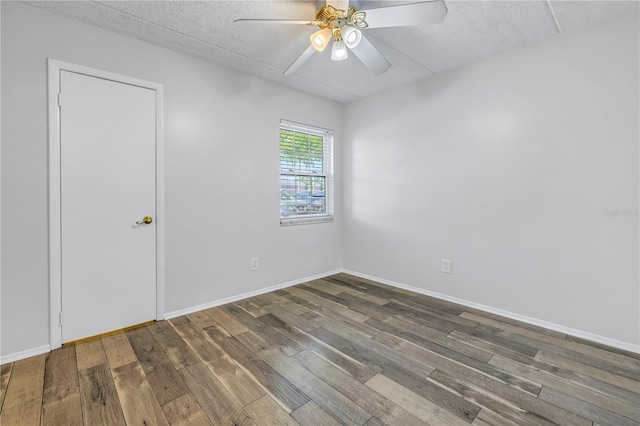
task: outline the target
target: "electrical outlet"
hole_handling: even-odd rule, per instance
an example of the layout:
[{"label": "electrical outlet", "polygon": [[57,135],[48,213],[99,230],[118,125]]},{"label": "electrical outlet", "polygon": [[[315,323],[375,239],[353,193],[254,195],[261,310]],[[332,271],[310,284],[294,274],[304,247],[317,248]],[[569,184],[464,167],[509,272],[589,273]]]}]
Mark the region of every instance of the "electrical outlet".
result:
[{"label": "electrical outlet", "polygon": [[251,258],[251,268],[250,266],[251,271],[257,271],[259,268],[259,258]]},{"label": "electrical outlet", "polygon": [[451,274],[452,272],[452,261],[448,259],[442,259],[441,265],[441,269],[443,273]]}]

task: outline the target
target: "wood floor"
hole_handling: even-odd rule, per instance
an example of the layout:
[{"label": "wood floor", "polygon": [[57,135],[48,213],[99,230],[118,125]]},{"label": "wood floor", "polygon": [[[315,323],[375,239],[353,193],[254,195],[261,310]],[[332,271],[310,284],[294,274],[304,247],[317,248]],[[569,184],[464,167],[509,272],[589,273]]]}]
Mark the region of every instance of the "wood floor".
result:
[{"label": "wood floor", "polygon": [[181,317],[69,345],[53,352],[1,366],[0,420],[1,426],[18,425],[339,425],[468,425],[638,425],[640,421],[640,356],[507,319],[340,273],[334,276]]}]

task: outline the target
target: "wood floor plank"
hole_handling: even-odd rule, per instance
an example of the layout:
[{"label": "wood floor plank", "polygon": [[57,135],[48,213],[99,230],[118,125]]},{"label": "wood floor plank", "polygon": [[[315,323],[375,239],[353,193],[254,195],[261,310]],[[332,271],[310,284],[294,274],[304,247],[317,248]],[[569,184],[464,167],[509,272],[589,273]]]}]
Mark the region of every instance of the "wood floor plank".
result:
[{"label": "wood floor plank", "polygon": [[270,312],[262,308],[255,298],[249,298],[251,299],[246,299],[235,302],[239,307],[254,317],[258,317]]},{"label": "wood floor plank", "polygon": [[362,426],[385,426],[385,424],[381,421],[378,419],[374,417],[372,417]]},{"label": "wood floor plank", "polygon": [[336,295],[344,291],[344,287],[335,284],[327,280],[322,279],[318,279],[303,283],[308,287],[314,288],[316,289],[332,295]]},{"label": "wood floor plank", "polygon": [[[332,277],[336,277],[347,284],[355,288],[391,301],[396,301],[408,304],[416,304],[434,310],[438,310],[457,315],[469,309],[460,305],[409,291],[401,288],[388,286],[388,285],[357,277],[351,277],[345,274],[338,274]],[[476,312],[472,309],[471,312]]]},{"label": "wood floor plank", "polygon": [[91,339],[86,340],[75,343],[77,363],[78,372],[79,371],[107,362],[106,354],[105,354],[101,338],[99,336]]},{"label": "wood floor plank", "polygon": [[639,361],[640,361],[640,353],[635,353],[619,348],[614,347],[601,343],[592,341],[582,338],[570,335],[566,335],[565,340],[569,341],[583,344],[606,351]]},{"label": "wood floor plank", "polygon": [[230,338],[221,343],[227,353],[231,354],[240,363],[244,366],[279,404],[285,411],[289,413],[297,409],[309,401],[309,397],[264,361],[255,353],[251,351],[244,345],[234,338]]},{"label": "wood floor plank", "polygon": [[269,396],[265,395],[245,407],[245,410],[257,425],[271,425],[294,426],[298,426],[298,423],[291,417]]},{"label": "wood floor plank", "polygon": [[296,287],[291,287],[286,289],[287,292],[302,299],[335,312],[352,320],[359,322],[363,322],[370,317],[354,311],[342,305],[321,297],[309,292]]},{"label": "wood floor plank", "polygon": [[110,370],[106,362],[104,362],[95,366],[87,368],[79,372],[79,383],[81,399],[82,415],[85,424],[98,425],[126,425],[124,416]]},{"label": "wood floor plank", "polygon": [[472,425],[477,426],[521,426],[517,424],[510,421],[487,409],[482,408],[472,423]]},{"label": "wood floor plank", "polygon": [[307,305],[311,311],[301,315],[301,316],[315,324],[318,327],[322,326],[325,321],[330,320],[343,324],[368,337],[372,337],[380,331],[366,324],[366,320],[362,322],[351,319],[329,309],[311,303]]},{"label": "wood floor plank", "polygon": [[342,423],[325,411],[313,401],[310,401],[290,414],[295,419],[300,426],[316,426],[320,425],[325,426],[340,426],[344,423]]},{"label": "wood floor plank", "polygon": [[391,315],[400,314],[388,306],[390,302],[384,305],[378,305],[371,303],[362,303],[354,304],[348,308],[352,310],[366,316],[370,319],[375,319],[381,321],[386,321]]},{"label": "wood floor plank", "polygon": [[522,391],[534,396],[538,395],[541,385],[526,379],[514,376],[503,370],[494,366],[479,362],[472,358],[463,356],[444,351],[452,357],[420,347],[409,342],[386,333],[382,333],[373,339],[399,351],[415,359],[421,359],[430,364],[436,369],[451,373],[470,375],[476,376],[480,374],[502,382]]},{"label": "wood floor plank", "polygon": [[151,333],[156,341],[160,346],[176,369],[181,369],[185,367],[199,362],[199,359],[177,333],[169,321],[159,321],[146,326]]},{"label": "wood floor plank", "polygon": [[[490,354],[498,354],[511,357],[521,355],[521,353],[508,348],[506,348],[497,343],[496,343],[466,334],[455,331],[446,335],[446,338],[453,340],[481,349]],[[534,349],[530,352],[534,354],[538,351]]]},{"label": "wood floor plank", "polygon": [[346,293],[359,298],[366,301],[380,305],[383,305],[389,302],[389,299],[377,297],[366,292],[352,287],[342,282],[331,277],[328,277],[318,280],[313,281],[307,284],[310,285],[317,283],[316,285],[323,286],[329,284],[332,286],[328,288],[330,288],[338,294],[341,293]]},{"label": "wood floor plank", "polygon": [[265,395],[265,390],[250,376],[217,344],[202,330],[193,323],[189,323],[176,327],[178,332],[192,349],[201,359],[233,397],[239,402],[242,407]]},{"label": "wood floor plank", "polygon": [[453,364],[447,372],[459,382],[463,387],[468,388],[475,386],[484,391],[488,392],[495,398],[500,398],[540,419],[538,423],[545,421],[562,425],[574,425],[589,426],[590,421],[581,416],[543,401],[528,393],[520,391],[508,385],[489,376],[483,375],[467,369],[457,370]]},{"label": "wood floor plank", "polygon": [[357,302],[364,303],[363,299],[357,299],[348,295],[346,295],[343,297],[326,292],[321,289],[312,286],[308,286],[306,283],[296,286],[300,289],[312,293],[318,296],[348,308],[352,306]]},{"label": "wood floor plank", "polygon": [[160,405],[164,404],[187,394],[189,390],[178,371],[171,363],[165,363],[158,366],[151,372],[146,374],[147,379],[149,382]]},{"label": "wood floor plank", "polygon": [[477,323],[467,324],[461,324],[457,321],[453,321],[422,311],[394,302],[391,302],[384,306],[396,313],[395,316],[405,319],[410,322],[427,326],[441,331],[447,333],[454,331],[468,332],[472,329],[477,326]]},{"label": "wood floor plank", "polygon": [[311,373],[299,364],[279,351],[275,350],[268,353],[261,354],[262,358],[275,369],[309,396],[326,411],[345,422],[349,424],[362,424],[372,416],[343,395]]},{"label": "wood floor plank", "polygon": [[476,327],[479,323],[478,322],[464,317],[460,315],[455,315],[443,310],[435,309],[428,307],[418,306],[408,301],[392,301],[384,306],[397,312],[397,314],[414,317],[418,317],[423,319],[427,318],[432,321],[455,329],[459,326],[463,327],[459,329],[465,330]]},{"label": "wood floor plank", "polygon": [[306,348],[311,350],[332,363],[346,373],[352,376],[357,380],[363,383],[368,380],[376,374],[376,372],[363,364],[335,349],[309,334],[305,333],[287,325],[272,315],[265,315],[259,319],[283,333],[288,337]]},{"label": "wood floor plank", "polygon": [[554,365],[538,359],[515,353],[501,353],[501,355],[511,360],[534,369],[545,372],[558,378],[578,385],[584,387],[597,393],[602,393],[632,404],[637,406],[640,399],[640,394],[588,375],[565,368]]},{"label": "wood floor plank", "polygon": [[496,354],[489,363],[495,365],[541,384],[547,386],[593,405],[624,416],[633,419],[640,419],[640,406],[615,398],[592,389],[588,389],[557,377],[544,371],[520,364],[508,358]]},{"label": "wood floor plank", "polygon": [[565,333],[549,329],[536,325],[527,323],[517,320],[492,313],[468,308],[463,306],[462,308],[464,312],[475,315],[495,320],[515,326],[524,329],[541,333],[560,339],[565,339],[569,336]]},{"label": "wood floor plank", "polygon": [[43,391],[42,399],[44,404],[61,400],[70,394],[75,393],[79,393],[79,387],[76,356],[75,349],[75,345],[64,345],[64,346],[47,354],[45,363]]},{"label": "wood floor plank", "polygon": [[114,369],[138,360],[137,359],[135,354],[124,331],[119,331],[108,334],[101,337],[103,346],[110,368]]},{"label": "wood floor plank", "polygon": [[425,376],[421,377],[409,372],[395,363],[391,362],[374,351],[370,351],[367,347],[348,340],[320,328],[312,332],[315,336],[375,370],[381,372],[391,379],[467,421],[471,421],[480,408],[476,405],[468,402],[457,396],[426,381]]},{"label": "wood floor plank", "polygon": [[[63,398],[58,400],[53,400],[47,403],[44,403],[42,407],[42,413],[41,426],[47,426],[49,425],[54,426],[62,425],[69,426],[82,426],[83,423],[80,392],[78,387],[78,391],[67,395]],[[5,424],[1,420],[0,423],[6,426],[10,423]]]},{"label": "wood floor plank", "polygon": [[308,310],[303,304],[296,303],[285,297],[274,292],[272,293],[266,293],[255,297],[255,299],[262,301],[270,305],[274,305],[279,306],[287,310],[296,315],[300,315],[304,313]]},{"label": "wood floor plank", "polygon": [[325,330],[350,342],[368,350],[385,359],[384,364],[393,363],[421,377],[426,377],[433,371],[433,367],[408,356],[401,352],[390,348],[390,347],[379,342],[374,339],[370,339],[338,323],[325,323],[322,328],[312,332],[313,335]]},{"label": "wood floor plank", "polygon": [[491,326],[481,324],[475,329],[480,330],[490,330],[496,335],[507,338],[512,341],[531,346],[536,348],[543,352],[574,361],[597,370],[607,373],[624,377],[636,382],[640,381],[640,368],[628,368],[621,365],[609,362],[572,350],[526,336],[510,331],[504,331]]},{"label": "wood floor plank", "polygon": [[234,318],[223,311],[218,307],[206,309],[205,313],[213,319],[216,324],[220,325],[223,329],[227,331],[230,336],[234,336],[238,334],[241,334],[249,330],[248,328]]},{"label": "wood floor plank", "polygon": [[289,356],[291,356],[303,350],[304,348],[295,342],[257,319],[253,318],[237,306],[233,304],[222,306],[221,309],[236,319],[253,332],[261,336],[270,342],[277,345],[283,352]]},{"label": "wood floor plank", "polygon": [[260,318],[261,321],[266,315],[270,315],[274,316],[284,323],[282,324],[288,324],[306,332],[312,331],[319,326],[315,323],[308,320],[304,317],[300,315],[296,315],[276,305],[269,308],[271,312],[265,312]]},{"label": "wood floor plank", "polygon": [[167,356],[160,346],[155,340],[147,327],[141,327],[135,329],[126,331],[126,335],[130,343],[137,358],[145,373],[151,373],[160,365],[170,362]]},{"label": "wood floor plank", "polygon": [[273,368],[286,378],[327,412],[345,423],[361,425],[369,419],[371,415],[296,362],[277,349],[264,350],[263,348],[268,345],[259,335],[249,332],[235,337],[256,353]]},{"label": "wood floor plank", "polygon": [[537,399],[538,392],[528,392],[523,384],[528,382],[526,379],[515,377],[499,371],[494,372],[495,376],[488,371],[479,371],[474,368],[470,368],[441,356],[429,352],[410,343],[383,333],[375,338],[416,357],[422,358],[429,363],[448,374],[469,382],[485,390],[542,418],[559,418],[563,424],[588,424],[584,418],[561,409],[557,409],[551,405]]},{"label": "wood floor plank", "polygon": [[35,406],[32,409],[39,412],[42,401],[44,382],[46,354],[43,354],[14,362],[9,383],[8,384],[7,391],[3,405],[3,410],[25,405]]},{"label": "wood floor plank", "polygon": [[169,425],[167,420],[153,391],[144,373],[142,368],[138,362],[135,362],[119,367],[113,370],[113,374],[115,385],[127,425]]},{"label": "wood floor plank", "polygon": [[294,356],[294,359],[307,369],[338,391],[345,395],[349,395],[350,399],[366,411],[378,419],[389,424],[395,423],[406,425],[425,425],[429,424],[421,420],[383,396],[360,382],[343,373],[338,369],[312,352],[306,350]]},{"label": "wood floor plank", "polygon": [[547,402],[583,416],[584,417],[603,425],[628,426],[638,426],[640,419],[633,420],[613,412],[596,407],[579,399],[558,391],[545,385],[539,396],[540,399]]},{"label": "wood floor plank", "polygon": [[461,332],[465,335],[497,345],[528,356],[535,356],[539,349],[533,346],[516,341],[510,339],[508,336],[504,337],[500,334],[501,330],[490,328],[485,328],[481,325],[467,332]]},{"label": "wood floor plank", "polygon": [[630,378],[601,370],[593,366],[584,364],[573,359],[569,358],[553,353],[549,353],[544,351],[539,351],[535,358],[538,360],[546,362],[550,364],[590,376],[609,383],[615,386],[621,387],[636,394],[640,391],[640,387],[639,382]]},{"label": "wood floor plank", "polygon": [[12,370],[13,366],[13,363],[8,363],[0,366],[0,413],[3,406],[4,400],[6,393]]},{"label": "wood floor plank", "polygon": [[41,420],[41,412],[45,370],[45,362],[46,356],[43,354],[14,362],[11,372],[0,417],[0,424],[5,425],[10,425],[14,424],[19,425],[39,424]]},{"label": "wood floor plank", "polygon": [[162,407],[164,413],[171,426],[214,426],[191,393],[189,393],[183,396],[165,404]]},{"label": "wood floor plank", "polygon": [[169,320],[172,326],[176,326],[184,324],[190,322],[190,319],[185,315],[182,316],[173,318]]},{"label": "wood floor plank", "polygon": [[405,295],[403,297],[390,299],[390,301],[396,303],[425,312],[449,320],[465,325],[474,326],[470,321],[460,321],[460,314],[462,313],[460,309],[453,309],[449,306],[445,306],[439,303],[433,302],[427,302],[421,299],[412,298]]},{"label": "wood floor plank", "polygon": [[454,378],[436,369],[430,376],[428,380],[438,384],[457,393],[466,399],[473,402],[482,407],[481,411],[488,409],[494,412],[502,414],[502,418],[505,418],[519,426],[553,426],[555,423],[528,411],[499,397],[483,388],[475,385],[463,377],[458,375]]},{"label": "wood floor plank", "polygon": [[215,321],[208,315],[203,311],[198,311],[200,312],[195,312],[187,315],[191,322],[201,328],[205,328],[214,325]]},{"label": "wood floor plank", "polygon": [[180,370],[181,375],[190,389],[193,395],[211,422],[215,425],[234,425],[241,426],[256,425],[242,409],[231,395],[204,364],[198,363]]},{"label": "wood floor plank", "polygon": [[[491,352],[460,342],[448,338],[446,334],[430,329],[426,331],[424,326],[408,323],[397,318],[390,318],[384,322],[373,319],[367,320],[365,323],[374,327],[381,331],[400,337],[422,347],[429,349],[445,348],[473,358],[482,362],[486,362],[494,355]],[[429,335],[429,337],[422,337],[425,335]]]},{"label": "wood floor plank", "polygon": [[309,398],[289,381],[281,375],[264,361],[256,354],[234,338],[226,338],[215,328],[210,327],[206,330],[208,335],[217,343],[222,347],[224,351],[230,355],[251,374],[283,408],[286,412],[290,412],[298,408],[308,402]]},{"label": "wood floor plank", "polygon": [[41,422],[41,413],[40,406],[35,404],[21,404],[10,407],[3,408],[2,412],[0,412],[0,425],[5,426],[30,426],[39,425]]},{"label": "wood floor plank", "polygon": [[590,357],[596,358],[608,363],[621,366],[629,370],[636,371],[640,371],[640,360],[621,355],[597,348],[593,346],[576,342],[565,340],[562,334],[562,338],[549,335],[543,332],[531,330],[493,319],[482,316],[464,312],[461,316],[487,325],[518,334],[562,348],[583,354]]},{"label": "wood floor plank", "polygon": [[368,381],[366,385],[415,416],[428,424],[447,426],[454,426],[465,425],[473,419],[464,420],[404,387],[392,380],[380,374],[378,374]]},{"label": "wood floor plank", "polygon": [[82,412],[75,349],[75,345],[66,345],[47,354],[46,358],[44,376],[44,386],[42,400],[42,425],[82,425]]}]

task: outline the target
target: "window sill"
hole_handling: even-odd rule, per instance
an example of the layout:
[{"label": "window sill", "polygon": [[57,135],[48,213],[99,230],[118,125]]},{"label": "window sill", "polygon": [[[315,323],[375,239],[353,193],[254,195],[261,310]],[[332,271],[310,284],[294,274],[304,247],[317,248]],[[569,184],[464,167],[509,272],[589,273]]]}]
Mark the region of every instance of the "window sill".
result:
[{"label": "window sill", "polygon": [[323,215],[321,216],[306,217],[284,218],[280,218],[280,226],[284,226],[303,225],[323,223],[333,222],[334,219],[332,215]]}]

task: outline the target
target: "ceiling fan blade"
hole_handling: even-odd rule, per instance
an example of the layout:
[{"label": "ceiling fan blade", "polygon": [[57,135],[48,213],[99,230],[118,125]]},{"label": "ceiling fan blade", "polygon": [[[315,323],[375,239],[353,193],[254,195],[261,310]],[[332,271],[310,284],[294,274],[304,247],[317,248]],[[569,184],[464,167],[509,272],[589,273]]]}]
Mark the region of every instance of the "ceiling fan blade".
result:
[{"label": "ceiling fan blade", "polygon": [[284,71],[283,75],[288,75],[295,72],[298,69],[316,52],[316,49],[311,45]]},{"label": "ceiling fan blade", "polygon": [[326,5],[328,5],[332,6],[336,9],[346,11],[348,10],[349,2],[349,0],[326,0]]},{"label": "ceiling fan blade", "polygon": [[316,21],[302,20],[296,20],[274,19],[237,19],[233,22],[256,22],[265,23],[288,24],[312,25],[316,25]]},{"label": "ceiling fan blade", "polygon": [[374,9],[363,10],[366,14],[365,20],[369,28],[375,28],[416,25],[433,24],[441,23],[444,19],[448,11],[446,6],[442,0],[435,0],[426,2],[386,7]]},{"label": "ceiling fan blade", "polygon": [[391,64],[371,43],[363,34],[360,42],[356,47],[351,49],[352,51],[365,66],[372,72],[377,75],[384,73],[390,68]]}]

